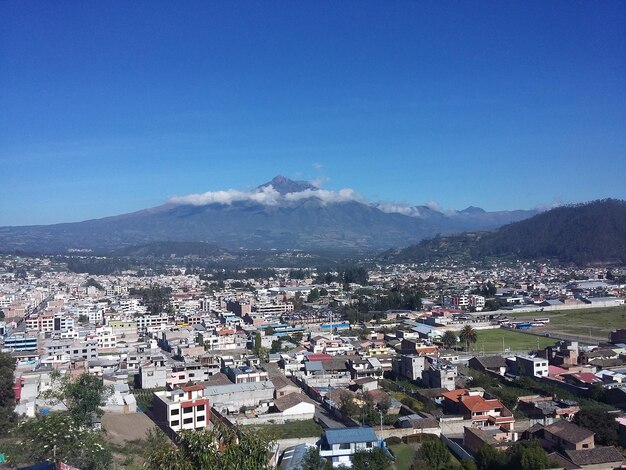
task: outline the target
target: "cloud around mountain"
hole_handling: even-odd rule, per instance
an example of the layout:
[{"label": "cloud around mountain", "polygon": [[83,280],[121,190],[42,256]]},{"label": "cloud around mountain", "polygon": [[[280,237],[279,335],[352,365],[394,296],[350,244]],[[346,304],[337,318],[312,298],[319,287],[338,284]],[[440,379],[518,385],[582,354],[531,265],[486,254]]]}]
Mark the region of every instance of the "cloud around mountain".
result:
[{"label": "cloud around mountain", "polygon": [[320,189],[306,189],[302,191],[282,193],[271,185],[269,185],[249,191],[242,191],[233,189],[218,191],[211,191],[199,194],[191,194],[183,196],[176,196],[169,198],[168,202],[176,204],[188,204],[196,206],[201,206],[213,204],[231,205],[238,202],[252,202],[269,206],[276,206],[311,198],[315,198],[326,204],[339,203],[354,201],[363,203],[367,203],[366,199],[355,191],[351,189],[347,188],[335,191]]},{"label": "cloud around mountain", "polygon": [[426,206],[418,207],[405,204],[390,202],[382,202],[374,203],[370,202],[362,195],[350,188],[344,188],[337,191],[323,189],[315,182],[294,181],[278,176],[270,182],[248,191],[232,189],[169,197],[168,202],[173,204],[184,205],[203,206],[217,204],[230,206],[235,203],[246,202],[256,203],[266,206],[276,206],[285,205],[307,199],[314,198],[324,204],[356,202],[374,207],[386,213],[396,213],[414,217],[424,217],[424,209],[438,211],[439,207],[434,203],[430,203]]}]

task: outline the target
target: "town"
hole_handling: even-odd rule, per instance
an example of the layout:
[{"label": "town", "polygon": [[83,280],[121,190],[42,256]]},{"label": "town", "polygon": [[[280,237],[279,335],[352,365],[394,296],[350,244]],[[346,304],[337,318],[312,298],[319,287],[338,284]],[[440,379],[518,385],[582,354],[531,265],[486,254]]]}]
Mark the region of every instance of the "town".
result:
[{"label": "town", "polygon": [[[1,457],[18,466],[62,455],[66,443],[33,432],[29,424],[76,410],[67,398],[68,387],[85,382],[100,395],[83,418],[85,435],[70,445],[75,448],[97,444],[102,447],[91,460],[68,452],[69,465],[82,468],[139,468],[148,457],[141,450],[159,429],[164,440],[214,430],[230,430],[240,437],[257,434],[267,437],[268,465],[283,469],[320,468],[310,462],[325,462],[329,467],[378,468],[486,468],[527,453],[545,461],[540,468],[618,468],[625,465],[626,427],[626,282],[624,269],[578,268],[535,263],[494,264],[488,267],[364,264],[324,271],[317,268],[283,268],[199,269],[175,258],[161,274],[136,269],[105,275],[72,272],[60,257],[20,257],[6,254],[0,258],[0,335],[3,381],[12,393],[0,391],[6,416],[0,427],[19,430],[27,450],[6,437],[0,441]],[[380,459],[382,467],[358,467],[366,459]]]}]

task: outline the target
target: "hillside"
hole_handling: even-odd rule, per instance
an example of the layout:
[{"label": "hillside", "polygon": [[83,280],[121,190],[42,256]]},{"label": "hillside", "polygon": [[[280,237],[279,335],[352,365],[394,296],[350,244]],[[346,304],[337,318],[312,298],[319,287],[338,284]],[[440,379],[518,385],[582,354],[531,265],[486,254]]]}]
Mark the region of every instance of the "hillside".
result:
[{"label": "hillside", "polygon": [[626,202],[622,200],[608,199],[581,204],[559,207],[519,222],[509,224],[491,232],[473,233],[429,239],[404,249],[386,252],[383,257],[389,261],[404,262],[419,262],[437,260],[477,261],[489,257],[513,257],[517,259],[549,259],[580,264],[599,262],[626,263]]}]

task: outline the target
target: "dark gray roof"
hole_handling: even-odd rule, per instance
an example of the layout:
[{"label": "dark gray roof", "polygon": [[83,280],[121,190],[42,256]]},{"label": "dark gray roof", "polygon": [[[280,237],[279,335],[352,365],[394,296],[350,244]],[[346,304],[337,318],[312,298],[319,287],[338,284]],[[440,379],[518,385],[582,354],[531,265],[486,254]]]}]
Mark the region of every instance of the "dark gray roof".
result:
[{"label": "dark gray roof", "polygon": [[613,446],[607,447],[599,447],[591,449],[579,450],[566,450],[565,453],[570,460],[577,465],[595,465],[608,463],[623,462],[625,457]]},{"label": "dark gray roof", "polygon": [[477,357],[473,358],[478,361],[483,367],[487,369],[491,369],[503,367],[506,367],[506,362],[503,357],[498,355],[490,356]]}]

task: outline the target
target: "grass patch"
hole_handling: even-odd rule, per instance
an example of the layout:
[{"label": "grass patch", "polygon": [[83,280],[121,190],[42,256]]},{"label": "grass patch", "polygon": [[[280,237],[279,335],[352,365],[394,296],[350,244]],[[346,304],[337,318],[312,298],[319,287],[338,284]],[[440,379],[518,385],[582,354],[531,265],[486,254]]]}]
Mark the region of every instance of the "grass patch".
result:
[{"label": "grass patch", "polygon": [[415,447],[410,445],[404,444],[390,445],[389,447],[396,458],[395,462],[395,466],[397,470],[409,470],[413,462],[415,457],[416,451]]},{"label": "grass patch", "polygon": [[270,435],[275,439],[299,438],[312,437],[320,437],[323,433],[323,428],[312,419],[308,420],[287,422],[283,424],[251,425],[242,426],[241,428],[243,432],[251,431],[252,432],[259,432],[266,435]]},{"label": "grass patch", "polygon": [[477,342],[470,346],[470,351],[478,353],[483,352],[491,354],[498,353],[503,354],[503,340],[505,351],[507,348],[512,352],[536,350],[538,347],[543,349],[547,346],[551,346],[555,344],[555,339],[532,335],[525,334],[517,331],[503,328],[486,330],[477,330]]},{"label": "grass patch", "polygon": [[621,306],[619,307],[578,309],[564,310],[545,312],[535,312],[513,313],[508,317],[517,320],[526,320],[536,318],[550,318],[550,323],[544,327],[532,329],[536,331],[556,334],[561,333],[606,341],[610,331],[618,328],[622,328],[626,323],[626,307]]}]

